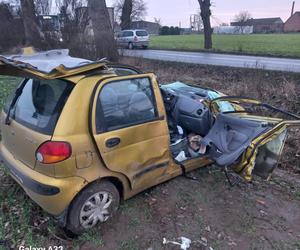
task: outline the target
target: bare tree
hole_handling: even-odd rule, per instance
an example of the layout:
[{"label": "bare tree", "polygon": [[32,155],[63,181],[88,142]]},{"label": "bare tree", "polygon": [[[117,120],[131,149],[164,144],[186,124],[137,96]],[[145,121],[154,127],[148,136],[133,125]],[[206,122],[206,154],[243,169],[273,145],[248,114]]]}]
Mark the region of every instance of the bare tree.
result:
[{"label": "bare tree", "polygon": [[162,26],[162,22],[161,18],[158,18],[154,17],[154,23],[158,24],[160,27]]},{"label": "bare tree", "polygon": [[45,45],[45,41],[44,36],[38,24],[38,22],[35,13],[35,6],[33,0],[20,0],[22,13],[24,27],[25,35],[25,42],[26,46],[33,46],[37,48],[43,48]]},{"label": "bare tree", "polygon": [[242,34],[244,33],[245,29],[245,27],[249,25],[248,23],[249,21],[252,17],[252,15],[247,11],[241,11],[241,12],[237,14],[234,18],[234,21],[238,23],[239,24],[238,26]]},{"label": "bare tree", "polygon": [[[147,5],[145,1],[143,0],[131,0],[132,2],[132,9],[130,18],[131,22],[134,21],[138,21],[144,19],[147,13]],[[122,13],[125,2],[125,0],[115,0],[115,4],[114,5],[116,18],[121,21]]]},{"label": "bare tree", "polygon": [[19,9],[16,11],[12,6],[10,3],[0,3],[0,34],[6,34],[0,36],[0,51],[1,53],[12,50],[12,49],[23,46],[22,45],[22,43],[24,39],[24,28],[22,23],[22,19],[20,17]]},{"label": "bare tree", "polygon": [[198,0],[198,1],[200,5],[201,17],[203,22],[204,30],[204,48],[207,49],[211,49],[212,47],[212,33],[213,31],[211,27],[210,17],[211,15],[211,1],[209,0]]},{"label": "bare tree", "polygon": [[110,20],[108,11],[105,0],[88,0],[88,9],[89,15],[91,19],[94,36],[95,45],[96,49],[96,54],[97,58],[107,58],[114,61],[118,59],[118,54],[116,44],[112,27]]},{"label": "bare tree", "polygon": [[49,15],[51,11],[52,7],[52,0],[34,0],[36,13],[39,15]]},{"label": "bare tree", "polygon": [[122,30],[129,29],[131,28],[131,17],[133,9],[133,0],[124,0],[124,1],[122,9],[121,22],[121,26]]}]

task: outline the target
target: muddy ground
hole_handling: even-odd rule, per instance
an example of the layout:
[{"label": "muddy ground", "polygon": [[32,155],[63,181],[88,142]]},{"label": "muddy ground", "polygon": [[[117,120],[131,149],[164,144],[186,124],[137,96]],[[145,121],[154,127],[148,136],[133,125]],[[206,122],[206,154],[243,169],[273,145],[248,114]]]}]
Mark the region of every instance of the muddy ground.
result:
[{"label": "muddy ground", "polygon": [[[36,247],[56,246],[61,245],[66,249],[126,249],[130,250],[149,249],[181,249],[173,244],[163,245],[163,239],[179,241],[178,237],[188,237],[192,242],[190,249],[300,249],[300,178],[299,174],[300,166],[299,130],[293,128],[279,168],[270,182],[263,181],[258,178],[249,184],[242,183],[234,187],[230,187],[223,173],[216,167],[207,167],[190,173],[198,179],[195,181],[182,177],[177,178],[142,193],[127,201],[122,202],[120,210],[110,222],[78,238],[70,239],[56,226],[52,219],[33,203],[27,197],[1,167],[0,170],[0,243],[0,248],[16,248],[22,245]],[[215,88],[227,94],[235,94],[254,97],[264,100],[299,113],[300,75],[269,72],[254,70],[242,70],[214,67],[207,67],[127,59],[123,61],[140,67],[149,72],[156,72],[161,83],[171,82],[177,80]]]}]

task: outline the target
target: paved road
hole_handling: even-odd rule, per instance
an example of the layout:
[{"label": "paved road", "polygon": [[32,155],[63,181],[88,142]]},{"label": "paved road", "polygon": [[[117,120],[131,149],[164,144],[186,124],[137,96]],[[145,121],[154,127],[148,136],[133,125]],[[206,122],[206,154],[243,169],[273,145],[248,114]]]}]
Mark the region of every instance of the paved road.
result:
[{"label": "paved road", "polygon": [[153,59],[165,61],[172,61],[188,63],[199,64],[222,66],[236,67],[241,68],[256,68],[270,70],[283,71],[296,72],[300,73],[300,59],[294,59],[280,58],[270,57],[250,56],[236,55],[213,53],[187,52],[161,50],[122,50],[121,54],[125,56],[136,57],[140,57],[149,59]]}]

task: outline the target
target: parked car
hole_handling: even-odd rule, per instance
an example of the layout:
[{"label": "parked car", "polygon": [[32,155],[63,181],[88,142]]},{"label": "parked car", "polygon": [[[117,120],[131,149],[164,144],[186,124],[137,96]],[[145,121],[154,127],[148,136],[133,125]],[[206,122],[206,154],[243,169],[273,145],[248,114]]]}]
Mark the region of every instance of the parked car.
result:
[{"label": "parked car", "polygon": [[[0,57],[0,74],[23,78],[1,113],[1,130],[0,155],[11,176],[19,183],[31,199],[55,218],[64,227],[76,234],[80,233],[108,220],[117,210],[121,199],[126,200],[142,191],[195,169],[215,163],[223,169],[228,176],[239,176],[250,182],[253,173],[268,179],[277,165],[285,141],[288,125],[300,125],[300,117],[252,99],[225,96],[217,91],[179,83],[168,84],[160,86],[154,74],[144,73],[129,66],[110,64],[104,61],[93,62],[83,59],[70,57],[67,51],[61,50],[20,56]],[[268,117],[265,113],[252,115],[246,107],[250,105],[267,108],[285,115],[290,119]]]},{"label": "parked car", "polygon": [[139,48],[147,49],[149,45],[150,37],[147,31],[145,30],[123,30],[118,34],[116,39],[119,46],[121,47],[130,49]]}]

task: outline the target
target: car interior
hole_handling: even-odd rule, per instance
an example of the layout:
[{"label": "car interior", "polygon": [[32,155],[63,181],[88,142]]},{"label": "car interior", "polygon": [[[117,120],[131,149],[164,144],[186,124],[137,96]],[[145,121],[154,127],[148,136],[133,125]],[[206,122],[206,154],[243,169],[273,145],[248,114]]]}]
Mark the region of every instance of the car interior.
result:
[{"label": "car interior", "polygon": [[[231,165],[242,155],[245,150],[255,138],[269,130],[272,126],[265,123],[243,119],[232,115],[220,113],[217,117],[214,117],[209,108],[204,101],[210,101],[221,96],[213,90],[187,85],[176,81],[175,83],[160,85],[160,87],[166,110],[170,135],[170,148],[174,159],[178,162],[182,162],[194,158],[208,156],[215,161],[218,165],[225,166]],[[235,111],[234,107],[228,102],[224,101],[218,103],[221,112]],[[131,68],[125,75],[132,74]],[[133,69],[138,75],[142,72]],[[140,107],[145,107],[148,105],[143,105]],[[124,70],[121,74],[124,75]]]},{"label": "car interior", "polygon": [[171,149],[174,159],[180,162],[193,158],[199,157],[208,156],[221,166],[227,166],[232,164],[239,158],[254,139],[271,128],[269,125],[261,122],[247,120],[236,116],[221,113],[214,117],[209,108],[205,103],[205,100],[209,100],[208,90],[186,86],[181,88],[171,88],[165,85],[161,88],[168,118],[168,124],[170,132],[171,144]]}]

